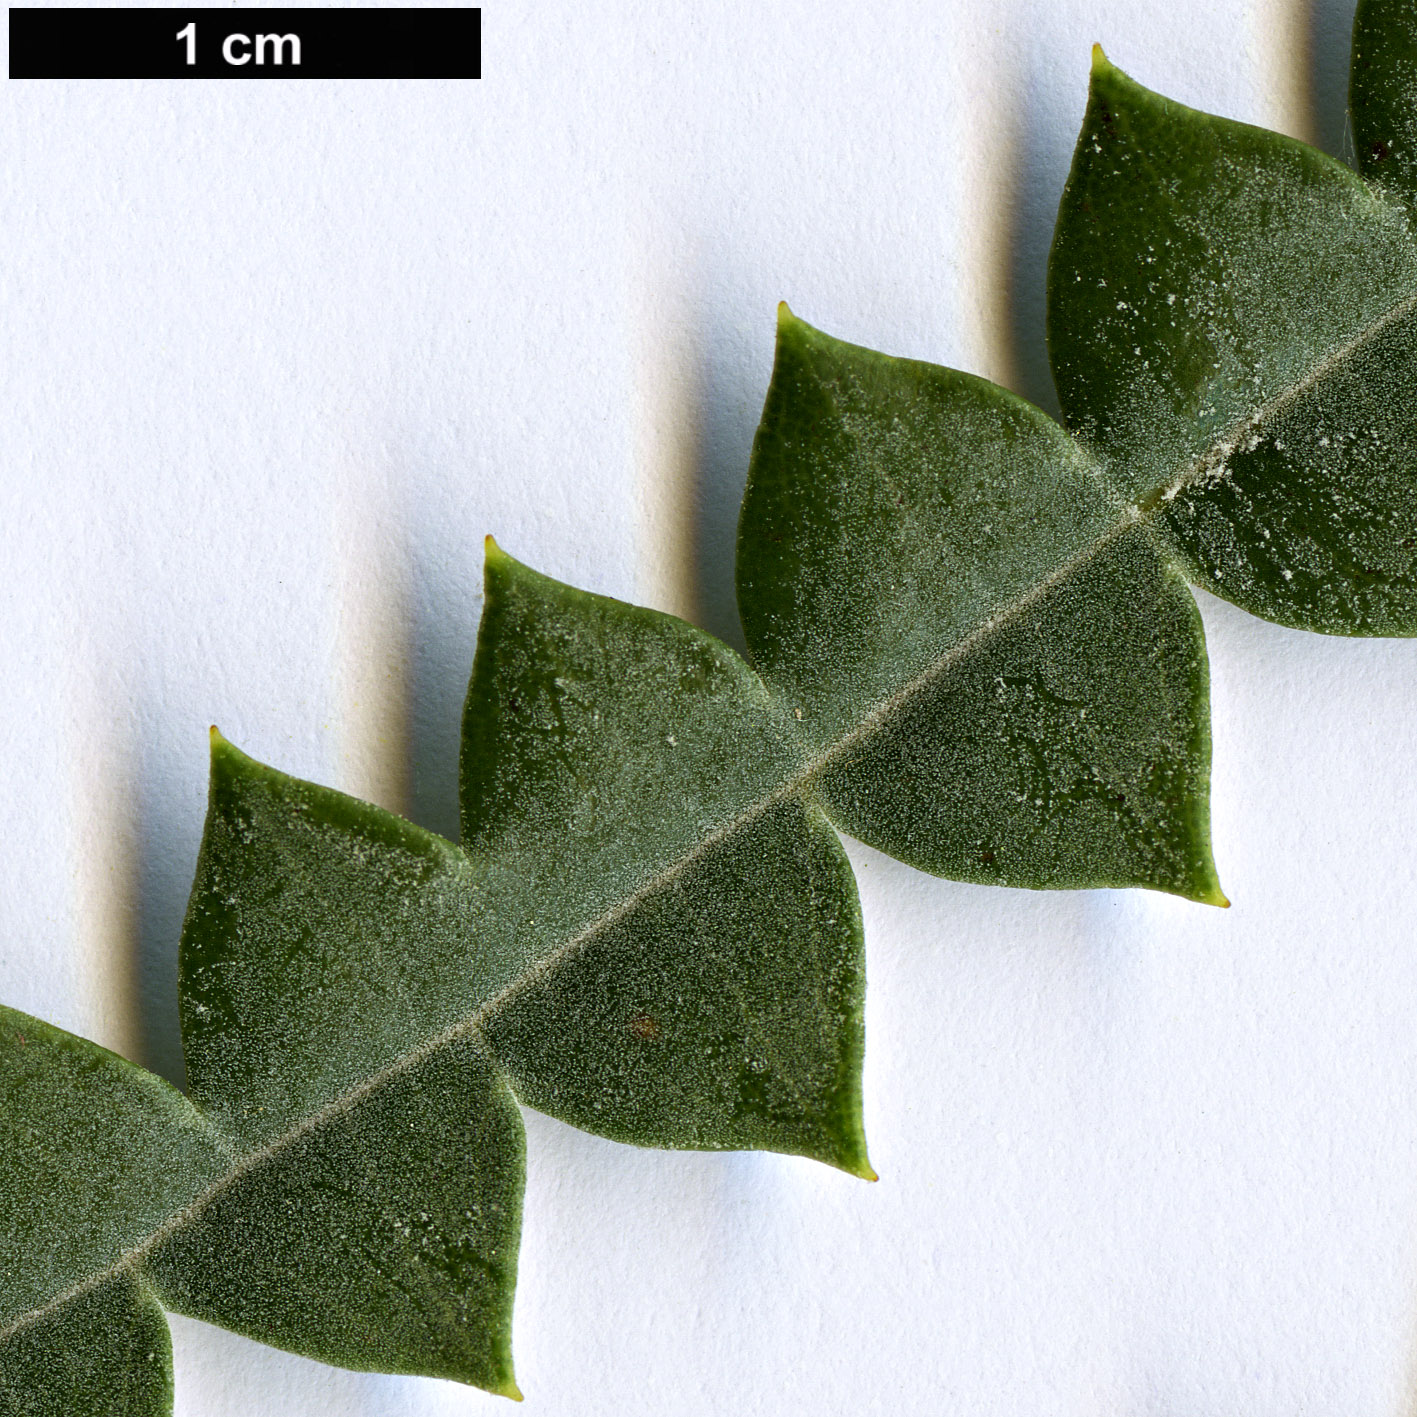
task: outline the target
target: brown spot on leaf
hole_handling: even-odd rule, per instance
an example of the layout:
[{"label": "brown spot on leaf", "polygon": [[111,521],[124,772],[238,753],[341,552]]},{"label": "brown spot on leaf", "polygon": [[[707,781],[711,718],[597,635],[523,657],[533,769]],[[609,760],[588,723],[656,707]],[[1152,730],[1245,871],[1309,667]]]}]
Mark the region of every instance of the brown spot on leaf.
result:
[{"label": "brown spot on leaf", "polygon": [[660,1027],[654,1018],[645,1013],[637,1013],[631,1017],[627,1025],[630,1032],[634,1037],[646,1041],[656,1040],[660,1034]]}]

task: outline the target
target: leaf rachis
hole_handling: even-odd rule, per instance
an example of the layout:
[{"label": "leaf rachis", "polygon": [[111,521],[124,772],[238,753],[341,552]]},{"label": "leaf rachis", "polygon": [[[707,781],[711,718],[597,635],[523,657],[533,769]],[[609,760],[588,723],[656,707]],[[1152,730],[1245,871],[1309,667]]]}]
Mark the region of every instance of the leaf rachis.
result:
[{"label": "leaf rachis", "polygon": [[1400,62],[1409,16],[1384,0],[1360,7],[1353,101],[1363,178],[1299,144],[1166,102],[1094,55],[1092,93],[1049,260],[1049,344],[1066,430],[1024,401],[972,376],[840,343],[780,310],[777,353],[740,517],[736,584],[749,661],[683,621],[559,585],[488,544],[483,622],[462,722],[461,847],[338,793],[265,769],[213,734],[210,813],[181,946],[182,1025],[191,1099],[85,1041],[0,1008],[0,1193],[18,1204],[0,1244],[0,1412],[107,1410],[158,1417],[172,1401],[159,1304],[343,1366],[449,1377],[517,1398],[509,1344],[525,1152],[518,1101],[613,1139],[655,1146],[768,1149],[811,1157],[872,1180],[861,1113],[864,978],[860,908],[837,828],[921,868],[956,879],[1045,888],[1141,885],[1225,906],[1210,852],[1208,666],[1191,580],[1277,622],[1350,635],[1417,631],[1417,550],[1409,450],[1417,439],[1417,259],[1407,113],[1417,80]]}]

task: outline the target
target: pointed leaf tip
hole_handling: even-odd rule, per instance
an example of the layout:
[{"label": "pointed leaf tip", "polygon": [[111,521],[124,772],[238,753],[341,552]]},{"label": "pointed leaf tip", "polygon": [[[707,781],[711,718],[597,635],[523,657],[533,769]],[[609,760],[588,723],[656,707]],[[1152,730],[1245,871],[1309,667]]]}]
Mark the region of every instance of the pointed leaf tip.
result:
[{"label": "pointed leaf tip", "polygon": [[244,755],[227,740],[216,725],[210,725],[209,730],[209,770],[213,784],[234,764],[241,761]]},{"label": "pointed leaf tip", "polygon": [[1187,893],[1189,898],[1200,904],[1223,909],[1228,909],[1231,903],[1222,888],[1211,851],[1208,828],[1205,832],[1204,848],[1205,852],[1205,865],[1195,881],[1193,890]]},{"label": "pointed leaf tip", "polygon": [[814,1159],[823,1161],[846,1174],[857,1179],[874,1182],[880,1179],[869,1159],[858,1099],[856,1115],[842,1128],[834,1154],[813,1153]]},{"label": "pointed leaf tip", "polygon": [[213,771],[239,764],[252,764],[252,760],[223,735],[216,725],[211,725],[209,729],[209,755]]},{"label": "pointed leaf tip", "polygon": [[1110,111],[1120,104],[1141,102],[1167,106],[1168,101],[1143,85],[1109,59],[1099,43],[1093,45],[1089,79],[1090,98],[1101,97]]},{"label": "pointed leaf tip", "polygon": [[520,563],[506,552],[489,533],[484,540],[484,592],[490,591],[495,581],[519,569],[523,569]]},{"label": "pointed leaf tip", "polygon": [[1190,887],[1179,892],[1184,898],[1199,904],[1220,908],[1229,908],[1231,903],[1222,889],[1212,860],[1206,871],[1191,883]]},{"label": "pointed leaf tip", "polygon": [[776,335],[777,352],[779,356],[784,348],[823,347],[832,348],[840,343],[798,315],[784,302],[779,302]]}]

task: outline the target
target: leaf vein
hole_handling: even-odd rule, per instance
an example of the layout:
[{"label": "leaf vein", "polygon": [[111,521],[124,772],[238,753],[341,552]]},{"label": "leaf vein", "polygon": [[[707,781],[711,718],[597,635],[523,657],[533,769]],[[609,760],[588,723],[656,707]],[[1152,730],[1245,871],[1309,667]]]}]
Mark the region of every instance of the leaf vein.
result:
[{"label": "leaf vein", "polygon": [[871,738],[962,659],[997,634],[1050,591],[1081,569],[1132,527],[1147,522],[1158,509],[1192,487],[1221,480],[1229,457],[1249,438],[1397,322],[1417,312],[1417,291],[1390,307],[1314,364],[1303,376],[1275,394],[1183,466],[1169,483],[1123,511],[1118,521],[1050,573],[1034,583],[939,655],[902,687],[881,701],[850,730],[804,759],[798,770],[774,789],[710,832],[688,852],[673,860],[462,1019],[441,1030],[260,1147],[249,1152],[160,1226],[109,1264],[0,1327],[0,1345],[84,1295],[135,1269],[161,1245],[174,1237],[242,1179],[307,1136],[347,1114],[393,1078],[419,1065],[453,1043],[476,1033],[514,997],[554,973],[655,894],[671,885],[724,841],[778,805],[797,797],[807,800],[815,780],[832,765]]}]

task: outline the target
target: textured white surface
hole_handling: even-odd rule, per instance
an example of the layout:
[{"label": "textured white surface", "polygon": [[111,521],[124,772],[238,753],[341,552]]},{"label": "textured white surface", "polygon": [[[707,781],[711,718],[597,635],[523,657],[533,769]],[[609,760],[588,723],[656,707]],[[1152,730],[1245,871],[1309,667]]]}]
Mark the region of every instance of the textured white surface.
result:
[{"label": "textured white surface", "polygon": [[[258,757],[453,830],[457,716],[478,622],[482,533],[540,569],[586,587],[674,610],[732,639],[730,540],[749,444],[770,366],[775,301],[843,338],[984,373],[1048,403],[1041,339],[1044,255],[1085,92],[1091,41],[1142,81],[1194,105],[1338,145],[1350,2],[1289,0],[962,0],[668,5],[507,2],[486,7],[480,83],[7,83],[0,118],[0,361],[5,427],[0,495],[0,765],[7,809],[0,911],[0,997],[178,1077],[174,951],[204,811],[207,723]],[[529,1414],[804,1413],[1404,1417],[1417,1406],[1417,953],[1413,947],[1417,644],[1328,640],[1273,628],[1205,598],[1214,685],[1216,851],[1229,913],[1133,892],[1044,896],[935,882],[854,845],[869,935],[867,1125],[881,1182],[871,1187],[792,1159],[638,1153],[529,1115],[531,1159],[516,1351]],[[426,1417],[510,1409],[448,1384],[342,1373],[174,1318],[180,1416]]]}]

